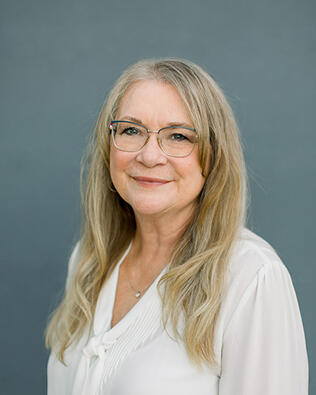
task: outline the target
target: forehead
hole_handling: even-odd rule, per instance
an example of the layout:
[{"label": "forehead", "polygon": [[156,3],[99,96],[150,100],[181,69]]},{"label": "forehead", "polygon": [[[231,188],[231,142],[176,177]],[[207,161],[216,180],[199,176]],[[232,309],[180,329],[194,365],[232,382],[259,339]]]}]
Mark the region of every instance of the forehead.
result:
[{"label": "forehead", "polygon": [[176,88],[168,83],[152,80],[134,82],[128,89],[122,98],[119,106],[118,113],[119,118],[131,116],[145,122],[149,122],[153,124],[163,124],[171,122],[175,122],[192,123],[185,104]]}]

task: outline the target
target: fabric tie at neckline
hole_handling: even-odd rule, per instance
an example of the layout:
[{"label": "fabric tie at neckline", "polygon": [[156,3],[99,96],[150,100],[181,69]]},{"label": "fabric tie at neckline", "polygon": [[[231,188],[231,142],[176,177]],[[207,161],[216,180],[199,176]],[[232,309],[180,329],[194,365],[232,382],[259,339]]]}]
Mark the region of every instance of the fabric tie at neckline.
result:
[{"label": "fabric tie at neckline", "polygon": [[111,347],[116,343],[117,339],[107,339],[109,340],[104,339],[104,335],[99,335],[101,336],[94,336],[89,340],[88,344],[84,347],[83,352],[84,356],[88,358],[95,357],[102,357],[103,354]]},{"label": "fabric tie at neckline", "polygon": [[74,386],[72,394],[75,395],[97,395],[102,385],[104,364],[106,352],[113,347],[117,340],[118,339],[107,339],[106,333],[92,337],[82,351],[82,358],[79,364],[77,372],[77,379]]}]

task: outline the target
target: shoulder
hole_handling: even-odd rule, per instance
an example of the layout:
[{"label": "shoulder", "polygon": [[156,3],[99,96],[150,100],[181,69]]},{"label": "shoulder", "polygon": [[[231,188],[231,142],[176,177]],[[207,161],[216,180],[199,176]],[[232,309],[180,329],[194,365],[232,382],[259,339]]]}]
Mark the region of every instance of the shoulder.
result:
[{"label": "shoulder", "polygon": [[228,274],[228,278],[232,281],[242,277],[245,283],[246,284],[256,277],[260,271],[263,271],[271,269],[278,269],[287,270],[275,249],[264,239],[247,228],[242,228],[236,241],[230,261]]},{"label": "shoulder", "polygon": [[251,299],[257,303],[264,298],[268,299],[271,292],[273,289],[274,296],[277,297],[276,292],[280,295],[285,292],[287,288],[293,288],[290,275],[286,267],[273,247],[266,241],[258,235],[244,227],[240,232],[231,257],[227,274],[225,292],[223,296],[221,317],[222,315],[223,325],[227,326],[232,316],[242,304]]}]

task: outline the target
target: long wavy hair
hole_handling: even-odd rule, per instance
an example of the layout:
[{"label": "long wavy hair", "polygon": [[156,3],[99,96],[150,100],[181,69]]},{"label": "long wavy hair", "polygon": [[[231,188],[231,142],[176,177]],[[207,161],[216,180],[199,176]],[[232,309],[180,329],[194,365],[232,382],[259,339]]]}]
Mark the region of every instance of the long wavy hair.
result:
[{"label": "long wavy hair", "polygon": [[[215,327],[225,289],[229,261],[240,230],[246,223],[247,199],[247,180],[244,160],[239,133],[232,111],[221,90],[212,77],[198,65],[185,60],[169,58],[143,60],[131,66],[124,71],[109,94],[101,111],[82,162],[81,175],[82,218],[80,240],[74,278],[66,288],[63,299],[51,317],[46,330],[46,346],[54,350],[63,363],[66,349],[81,338],[86,328],[91,330],[97,299],[101,288],[112,272],[119,259],[135,235],[136,227],[133,210],[113,189],[110,173],[110,156],[109,123],[115,119],[122,97],[133,83],[143,80],[155,80],[170,84],[177,89],[185,104],[193,124],[199,135],[199,158],[203,175],[207,178],[199,197],[195,215],[173,252],[168,271],[162,276],[158,284],[159,293],[162,300],[162,319],[165,326],[170,322],[176,338],[183,341],[189,357],[198,367],[202,364],[217,365],[214,343]],[[179,330],[180,317],[184,319],[183,330]],[[209,167],[207,161],[209,148],[211,152]]]}]

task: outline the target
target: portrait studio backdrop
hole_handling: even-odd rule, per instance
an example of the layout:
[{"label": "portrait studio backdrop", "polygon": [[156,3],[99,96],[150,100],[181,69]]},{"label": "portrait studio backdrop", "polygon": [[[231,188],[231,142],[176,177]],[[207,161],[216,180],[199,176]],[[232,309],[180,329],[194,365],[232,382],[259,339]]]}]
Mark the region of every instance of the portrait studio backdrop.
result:
[{"label": "portrait studio backdrop", "polygon": [[[79,234],[80,216],[79,171],[82,154],[105,96],[123,69],[141,58],[170,56],[189,59],[201,65],[213,75],[223,89],[235,113],[241,132],[249,174],[252,198],[248,226],[272,244],[289,270],[296,290],[305,329],[311,372],[315,369],[315,252],[315,169],[315,105],[316,99],[315,72],[316,68],[315,39],[316,2],[308,0],[296,1],[292,0],[196,1],[182,0],[84,1],[1,0],[0,4],[1,36],[0,176],[1,243],[0,282],[1,324],[0,393],[4,395],[32,395],[45,393],[47,353],[44,347],[43,334],[48,315],[56,305],[62,293],[70,252]],[[315,381],[311,376],[310,393],[316,393]]]}]

